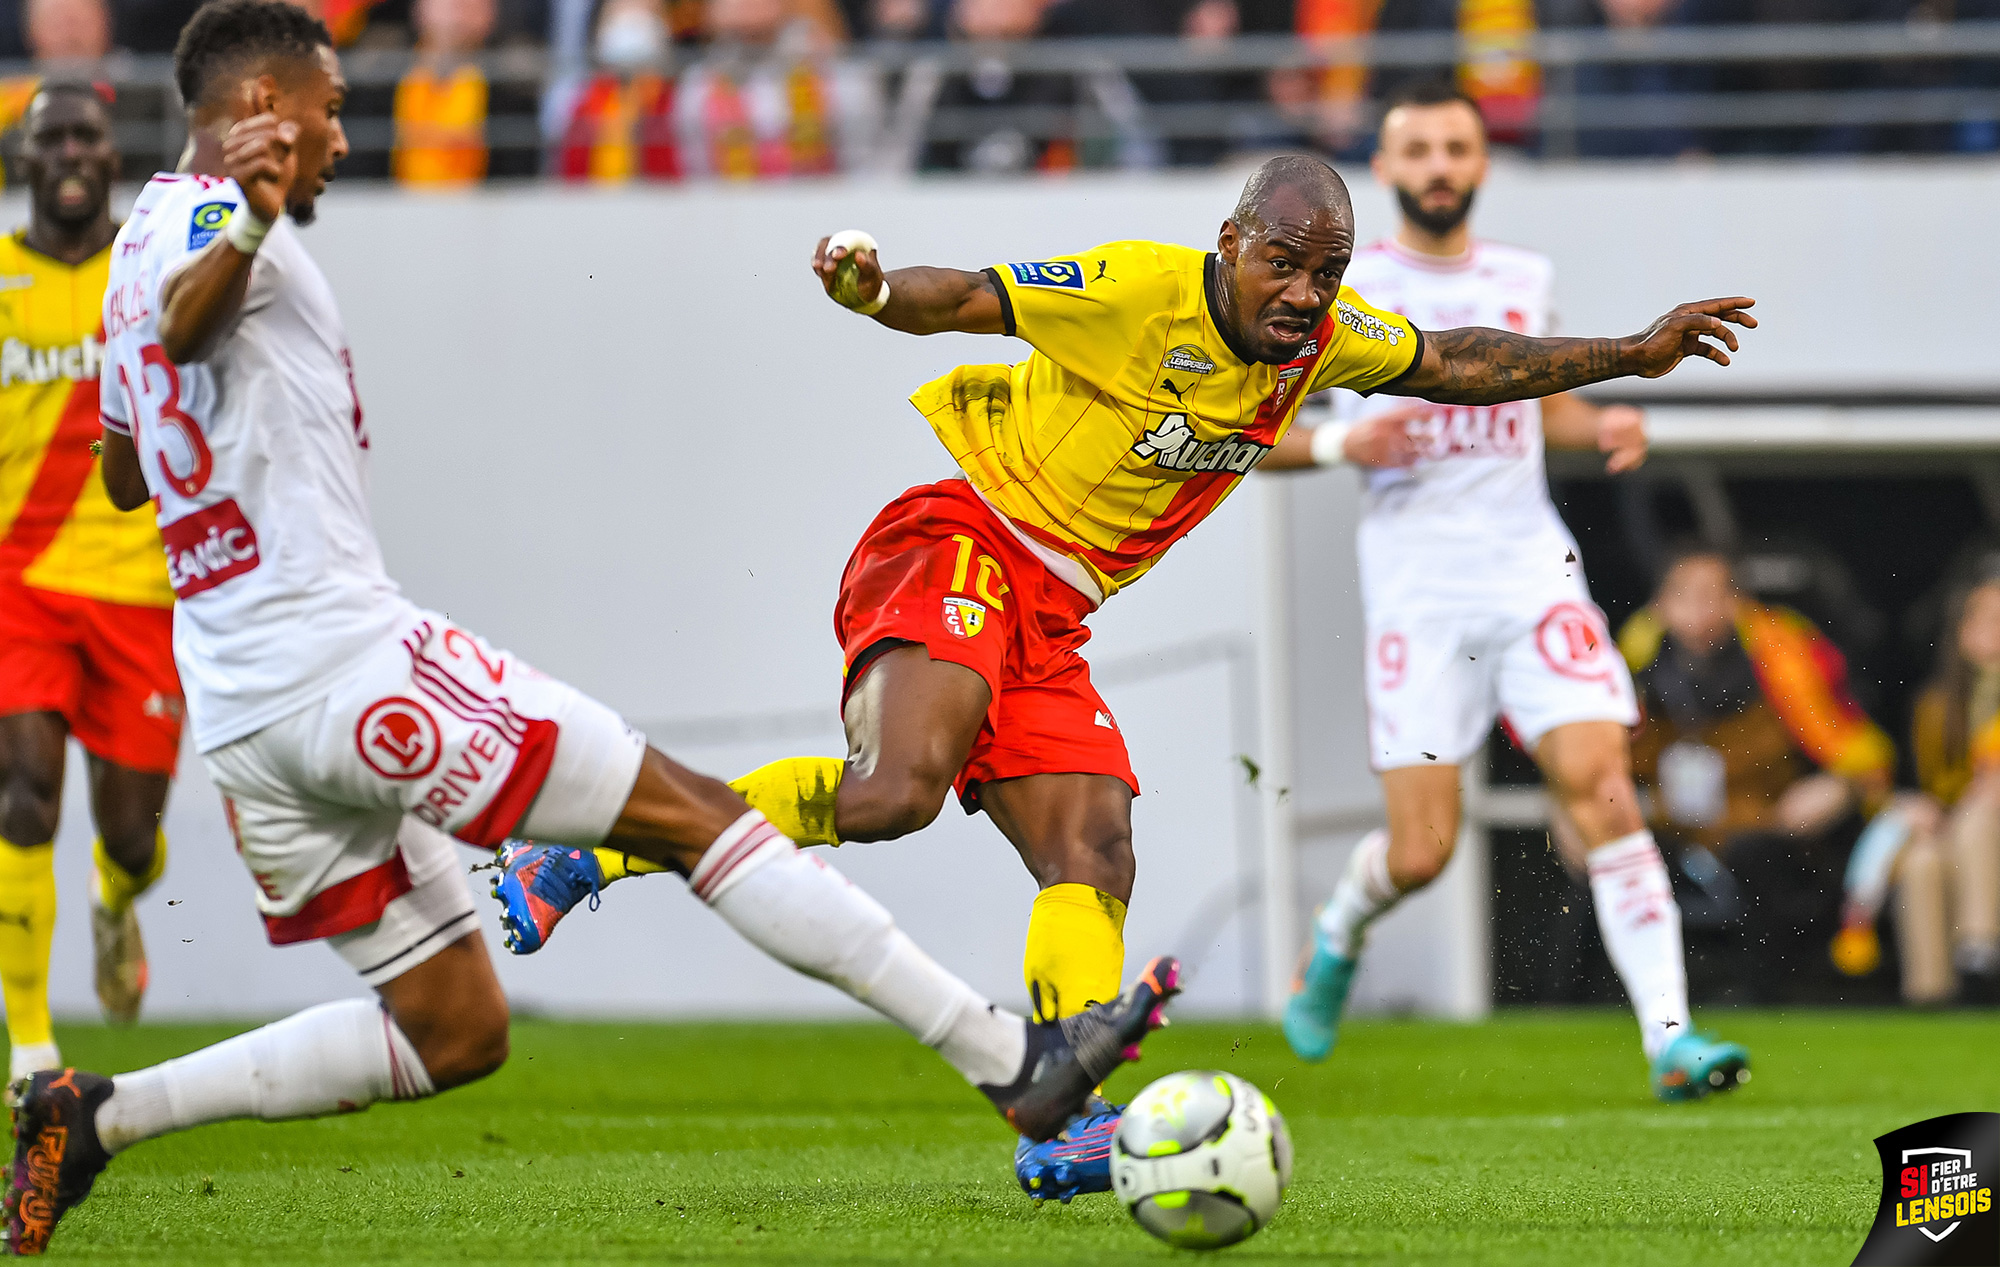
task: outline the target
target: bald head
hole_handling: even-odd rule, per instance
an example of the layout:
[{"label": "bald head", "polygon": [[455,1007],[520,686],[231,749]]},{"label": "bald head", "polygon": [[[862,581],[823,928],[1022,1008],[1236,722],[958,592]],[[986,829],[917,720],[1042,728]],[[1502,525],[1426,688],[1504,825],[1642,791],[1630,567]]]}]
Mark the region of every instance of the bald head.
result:
[{"label": "bald head", "polygon": [[1275,204],[1281,200],[1288,205],[1285,211],[1322,212],[1351,225],[1352,211],[1350,195],[1342,178],[1325,162],[1313,156],[1290,154],[1273,157],[1259,166],[1246,183],[1231,218],[1245,233],[1259,233],[1285,215]]},{"label": "bald head", "polygon": [[1345,182],[1323,161],[1306,155],[1284,155],[1266,161],[1251,176],[1230,219],[1224,223],[1218,241],[1216,283],[1217,309],[1233,352],[1246,361],[1282,365],[1294,359],[1327,316],[1352,255],[1354,237],[1353,212]]}]

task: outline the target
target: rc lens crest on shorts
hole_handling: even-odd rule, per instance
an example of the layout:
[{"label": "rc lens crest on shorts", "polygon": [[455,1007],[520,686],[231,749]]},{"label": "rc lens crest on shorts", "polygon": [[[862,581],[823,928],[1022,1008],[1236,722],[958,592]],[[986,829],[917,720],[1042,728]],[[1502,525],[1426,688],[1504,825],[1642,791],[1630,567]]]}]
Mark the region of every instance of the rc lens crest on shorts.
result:
[{"label": "rc lens crest on shorts", "polygon": [[235,209],[235,204],[227,201],[217,201],[202,204],[196,207],[191,215],[189,237],[189,250],[204,248],[226,227]]},{"label": "rc lens crest on shorts", "polygon": [[984,626],[987,610],[983,604],[968,598],[947,595],[943,600],[942,618],[948,630],[955,636],[962,639],[969,639],[979,634]]}]

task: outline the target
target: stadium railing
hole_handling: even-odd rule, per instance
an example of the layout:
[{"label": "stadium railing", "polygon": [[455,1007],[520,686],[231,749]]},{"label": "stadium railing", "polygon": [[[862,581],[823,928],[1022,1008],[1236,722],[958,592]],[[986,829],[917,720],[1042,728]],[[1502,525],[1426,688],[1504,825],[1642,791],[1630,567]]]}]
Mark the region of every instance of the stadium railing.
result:
[{"label": "stadium railing", "polygon": [[[2000,127],[2000,21],[1661,28],[1640,30],[1554,29],[1537,32],[1521,52],[1542,68],[1542,91],[1528,132],[1543,157],[1575,156],[1584,135],[1683,129],[1736,136],[1755,150],[1754,133],[1787,128],[1885,128],[1972,124]],[[858,43],[838,54],[892,76],[921,62],[946,72],[968,72],[996,58],[1016,73],[1088,74],[1111,70],[1144,75],[1221,75],[1364,65],[1375,71],[1419,72],[1456,66],[1470,54],[1455,33],[1419,33],[1320,42],[1284,35],[1244,36],[1221,42],[1163,37],[1054,40],[1001,44],[956,42]],[[96,65],[0,64],[0,80],[44,73],[89,77],[134,92],[142,103],[137,118],[122,110],[118,140],[129,153],[177,154],[185,137],[167,56],[118,56]],[[1235,140],[1248,148],[1314,132],[1315,119],[1265,100],[1142,103],[1141,126],[1157,140]],[[1820,90],[1623,92],[1591,90],[1588,71],[1636,66],[1711,68],[1845,66],[1853,86]],[[1033,137],[1112,142],[1120,127],[1081,93],[1076,106],[939,108],[928,117],[928,139],[968,139],[1003,125]],[[395,141],[387,94],[418,59],[409,51],[349,50],[342,60],[357,94],[373,91],[380,110],[361,105],[347,122],[356,155],[386,155]],[[513,88],[521,101],[539,101],[549,84],[590,72],[589,65],[560,63],[539,49],[487,51],[476,59],[491,82]],[[550,143],[536,114],[520,107],[486,119],[486,143],[496,149],[541,149]],[[1884,72],[1933,80],[1908,86],[1869,86]],[[1380,103],[1362,102],[1358,114],[1363,128]],[[683,66],[700,57],[695,49],[676,59]]]}]

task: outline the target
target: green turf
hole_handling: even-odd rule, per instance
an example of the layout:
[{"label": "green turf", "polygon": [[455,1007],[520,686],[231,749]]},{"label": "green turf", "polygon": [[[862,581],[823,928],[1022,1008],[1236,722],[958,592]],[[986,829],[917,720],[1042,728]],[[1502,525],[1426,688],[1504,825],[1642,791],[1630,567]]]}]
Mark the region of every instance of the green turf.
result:
[{"label": "green turf", "polygon": [[[168,1263],[560,1262],[739,1260],[814,1262],[1157,1262],[1180,1256],[1148,1239],[1110,1197],[1035,1208],[1013,1186],[1006,1131],[940,1061],[884,1025],[581,1024],[519,1023],[511,1063],[495,1079],[430,1102],[312,1123],[218,1125],[133,1148],[59,1229],[51,1252],[78,1261]],[[1329,1066],[1299,1066],[1271,1027],[1183,1023],[1150,1040],[1148,1059],[1112,1085],[1124,1094],[1176,1067],[1228,1067],[1264,1087],[1287,1115],[1299,1150],[1295,1184],[1272,1228],[1227,1256],[1237,1262],[1827,1265],[1851,1261],[1880,1190],[1872,1136],[1939,1112],[2000,1108],[2000,1019],[1968,1015],[1725,1013],[1710,1020],[1756,1053],[1754,1084],[1727,1099],[1671,1108],[1648,1100],[1629,1018],[1608,1013],[1512,1014],[1485,1025],[1355,1022]],[[224,1028],[156,1026],[121,1032],[74,1026],[58,1034],[71,1060],[105,1069],[132,1068],[224,1035]]]}]

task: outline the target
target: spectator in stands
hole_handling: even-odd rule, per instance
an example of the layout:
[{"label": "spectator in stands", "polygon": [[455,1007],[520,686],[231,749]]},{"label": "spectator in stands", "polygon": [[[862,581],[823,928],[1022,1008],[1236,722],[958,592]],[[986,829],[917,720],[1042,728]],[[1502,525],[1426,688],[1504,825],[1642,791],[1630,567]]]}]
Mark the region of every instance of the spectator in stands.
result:
[{"label": "spectator in stands", "polygon": [[849,28],[861,37],[879,40],[909,40],[941,37],[944,33],[945,6],[937,0],[848,0]]},{"label": "spectator in stands", "polygon": [[1677,849],[1679,874],[1696,888],[1685,898],[1690,927],[1721,930],[1739,958],[1764,959],[1763,970],[1746,972],[1742,983],[1768,1000],[1832,972],[1824,951],[1840,924],[1843,867],[1865,811],[1887,798],[1894,762],[1893,744],[1850,698],[1842,654],[1801,615],[1755,602],[1738,592],[1728,558],[1713,550],[1693,547],[1672,558],[1653,602],[1629,620],[1618,638],[1640,692],[1644,720],[1633,744],[1634,772],[1651,797],[1656,834]]},{"label": "spectator in stands", "polygon": [[[1579,67],[1576,77],[1577,91],[1583,96],[1659,98],[1706,91],[1713,87],[1713,67],[1680,63],[1619,63]],[[1577,150],[1584,155],[1610,157],[1671,157],[1703,152],[1703,138],[1699,130],[1675,122],[1657,126],[1581,130]],[[1596,0],[1595,7],[1604,27],[1620,31],[1637,31],[1690,24],[1702,20],[1701,0]],[[1716,0],[1724,9],[1737,0]]]},{"label": "spectator in stands", "polygon": [[414,11],[419,58],[398,84],[393,107],[396,139],[391,170],[400,183],[425,187],[461,187],[484,179],[489,159],[484,130],[488,111],[488,82],[475,57],[491,35],[495,20],[495,0],[417,0]]},{"label": "spectator in stands", "polygon": [[1933,809],[1905,846],[1898,865],[1899,928],[1905,996],[1919,1002],[1944,1002],[1956,994],[1970,1002],[2000,1003],[2000,574],[1989,573],[1958,601],[1940,650],[1938,671],[1919,699],[1913,716],[1912,739],[1918,780]]},{"label": "spectator in stands", "polygon": [[[1237,0],[1059,0],[1046,10],[1040,34],[1046,38],[1147,36],[1181,38],[1195,44],[1219,44],[1251,29],[1263,34],[1275,28],[1248,26],[1253,21],[1269,22],[1268,6],[1246,8]],[[1165,145],[1165,161],[1175,166],[1209,164],[1239,149],[1277,141],[1246,112],[1227,112],[1229,105],[1261,103],[1264,97],[1263,77],[1255,73],[1233,72],[1164,73],[1140,72],[1129,75],[1129,82],[1145,107],[1219,107],[1216,123],[1194,133],[1185,128]]]},{"label": "spectator in stands", "polygon": [[[106,0],[26,0],[20,23],[27,53],[39,63],[97,61],[110,54],[112,47],[112,15]],[[40,77],[34,74],[0,78],[0,135],[10,131],[20,122],[39,85]],[[5,187],[4,175],[0,175],[0,189]]]},{"label": "spectator in stands", "polygon": [[[1375,96],[1385,99],[1410,82],[1451,79],[1480,105],[1495,143],[1520,144],[1532,140],[1542,86],[1541,65],[1532,57],[1532,43],[1543,19],[1534,0],[1381,0],[1375,28],[1384,34],[1432,32],[1457,34],[1462,55],[1456,66],[1406,68],[1376,75]],[[1354,7],[1356,0],[1304,0],[1299,9],[1303,16],[1310,6]]]},{"label": "spectator in stands", "polygon": [[615,183],[638,177],[653,180],[677,179],[683,174],[674,132],[674,84],[668,73],[671,45],[669,18],[660,0],[606,0],[599,17],[594,47],[599,68],[576,92],[552,165],[562,179]]},{"label": "spectator in stands", "polygon": [[881,100],[878,76],[871,67],[834,56],[834,46],[841,36],[838,14],[829,4],[779,0],[709,0],[707,14],[708,50],[680,77],[674,111],[683,168],[688,175],[743,180],[823,175],[872,168],[880,130]]},{"label": "spectator in stands", "polygon": [[95,61],[106,57],[112,50],[112,13],[106,0],[27,0],[24,13],[24,26],[27,48],[37,62]]},{"label": "spectator in stands", "polygon": [[[983,52],[970,72],[946,71],[935,61],[919,60],[903,74],[885,148],[886,165],[897,170],[961,170],[992,174],[1072,170],[1081,166],[1141,168],[1159,165],[1165,149],[1146,127],[1143,103],[1127,74],[1113,65],[1083,72],[1019,71],[998,47]],[[1043,0],[954,0],[949,31],[953,40],[985,46],[1030,39],[1041,32]],[[1079,106],[1086,103],[1109,125],[1109,137],[1086,136],[1077,128]]]},{"label": "spectator in stands", "polygon": [[833,55],[841,33],[839,12],[827,4],[782,0],[709,0],[705,13],[706,51],[674,81],[665,77],[666,25],[655,0],[609,0],[599,26],[597,52],[607,69],[590,80],[577,98],[557,156],[557,171],[569,179],[620,180],[637,175],[654,180],[709,176],[744,180],[823,175],[872,167],[881,111],[879,86],[873,69]]},{"label": "spectator in stands", "polygon": [[1311,144],[1348,159],[1362,157],[1373,138],[1373,126],[1366,107],[1370,73],[1366,63],[1346,52],[1347,42],[1372,34],[1383,0],[1297,0],[1292,13],[1295,32],[1306,44],[1331,49],[1324,63],[1311,69],[1281,69],[1271,72],[1267,91],[1277,112],[1299,130],[1299,143]]}]

